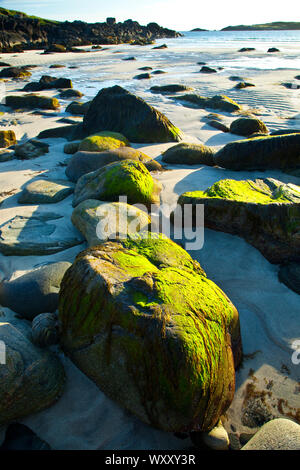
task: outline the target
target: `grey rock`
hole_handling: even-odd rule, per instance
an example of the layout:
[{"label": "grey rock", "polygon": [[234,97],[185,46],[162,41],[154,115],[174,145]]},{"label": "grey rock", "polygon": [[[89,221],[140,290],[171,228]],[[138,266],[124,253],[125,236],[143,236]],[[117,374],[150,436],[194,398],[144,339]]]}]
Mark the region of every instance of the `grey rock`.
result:
[{"label": "grey rock", "polygon": [[58,318],[56,313],[43,313],[38,315],[33,319],[32,324],[32,340],[34,344],[40,347],[47,347],[53,345],[58,344],[59,340],[58,329]]},{"label": "grey rock", "polygon": [[58,296],[61,282],[64,275],[67,270],[72,264],[68,262],[56,262],[37,268],[11,281],[2,281],[0,284],[0,304],[5,307],[9,308],[23,317],[32,321],[34,317],[42,313],[49,312],[54,312],[58,307]]},{"label": "grey rock", "polygon": [[90,246],[94,246],[104,242],[109,239],[111,240],[116,238],[115,234],[119,233],[126,235],[130,233],[135,233],[139,231],[147,230],[151,221],[148,215],[143,211],[129,204],[117,202],[113,203],[106,203],[91,199],[88,199],[79,204],[73,211],[71,219],[76,228],[80,231],[87,241]]},{"label": "grey rock", "polygon": [[26,186],[19,197],[18,202],[22,204],[45,204],[56,203],[64,199],[70,195],[74,190],[74,186],[67,181],[63,180],[52,181],[43,179],[39,179],[32,182],[27,185]]},{"label": "grey rock", "polygon": [[17,145],[15,147],[15,154],[16,158],[25,160],[39,157],[49,152],[49,144],[45,143],[35,139],[32,139],[27,142],[23,144]]},{"label": "grey rock", "polygon": [[45,214],[36,214],[30,217],[24,216],[16,216],[11,219],[0,226],[0,252],[6,255],[16,255],[20,256],[25,255],[44,255],[58,252],[82,243],[81,239],[77,237],[67,229],[64,232],[57,230],[57,226],[48,222],[54,220],[64,217],[50,212]]},{"label": "grey rock", "polygon": [[282,418],[278,418],[270,421],[262,426],[262,427],[255,435],[241,450],[300,450],[300,425],[290,420]]}]

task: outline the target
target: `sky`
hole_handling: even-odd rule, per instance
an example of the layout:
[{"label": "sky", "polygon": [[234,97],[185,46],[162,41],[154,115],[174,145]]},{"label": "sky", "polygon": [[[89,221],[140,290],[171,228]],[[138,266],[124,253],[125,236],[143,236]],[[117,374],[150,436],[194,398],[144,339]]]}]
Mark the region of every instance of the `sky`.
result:
[{"label": "sky", "polygon": [[81,20],[89,22],[103,22],[109,16],[116,17],[117,21],[123,21],[130,18],[144,25],[153,21],[163,26],[180,31],[186,31],[197,27],[207,29],[220,29],[226,26],[231,25],[263,23],[277,21],[300,21],[300,13],[299,0],[285,0],[281,2],[274,0],[253,0],[247,1],[237,0],[126,0],[5,0],[0,0],[0,7],[22,11],[29,14],[51,19],[64,20]]}]

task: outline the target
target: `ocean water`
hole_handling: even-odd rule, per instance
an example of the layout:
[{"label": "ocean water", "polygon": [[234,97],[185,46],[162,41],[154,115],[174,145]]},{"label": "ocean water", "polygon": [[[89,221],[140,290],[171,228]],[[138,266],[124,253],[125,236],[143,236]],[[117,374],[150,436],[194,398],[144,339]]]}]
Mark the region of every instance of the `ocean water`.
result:
[{"label": "ocean water", "polygon": [[[281,87],[269,94],[256,89],[244,90],[242,94],[233,88],[233,82],[228,81],[228,86],[224,87],[217,81],[213,83],[207,82],[195,83],[200,67],[197,63],[203,62],[212,67],[220,67],[224,69],[217,74],[227,78],[231,75],[240,75],[255,80],[255,75],[274,70],[283,70],[283,80],[291,81],[296,74],[300,74],[300,31],[234,31],[230,32],[214,31],[207,32],[183,32],[183,37],[168,39],[160,39],[156,41],[157,45],[166,43],[168,48],[154,52],[152,45],[142,47],[126,45],[108,46],[114,54],[105,55],[100,52],[96,54],[74,54],[70,60],[57,55],[53,58],[53,62],[60,62],[68,66],[77,65],[79,69],[49,69],[49,64],[45,64],[37,69],[33,69],[32,80],[38,80],[43,73],[72,79],[74,88],[81,90],[84,94],[83,100],[91,100],[100,89],[117,84],[145,98],[154,106],[162,103],[166,98],[154,95],[149,91],[150,86],[170,83],[191,83],[197,92],[205,96],[210,96],[223,93],[244,104],[252,105],[252,100],[256,99],[259,104],[280,113],[285,111],[294,112],[300,108],[300,90],[290,90],[287,99],[286,89]],[[153,75],[151,80],[133,80],[134,75],[141,73],[137,68],[148,65],[156,69],[162,69],[169,73],[162,75]],[[138,59],[134,62],[126,62],[131,65],[130,73],[119,66],[121,60],[130,56],[134,56]],[[243,53],[237,51],[243,47],[254,47],[255,51]],[[271,53],[266,53],[270,47],[277,47],[281,52]]]}]

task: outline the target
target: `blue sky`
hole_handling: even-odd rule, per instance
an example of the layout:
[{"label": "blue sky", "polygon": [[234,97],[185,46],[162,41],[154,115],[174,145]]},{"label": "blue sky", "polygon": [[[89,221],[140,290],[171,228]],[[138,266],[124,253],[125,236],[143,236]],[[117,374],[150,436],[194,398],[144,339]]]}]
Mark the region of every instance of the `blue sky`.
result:
[{"label": "blue sky", "polygon": [[104,21],[107,16],[115,16],[119,22],[130,18],[139,21],[142,25],[154,21],[163,26],[181,30],[187,30],[197,27],[202,27],[208,29],[219,29],[228,25],[261,23],[275,21],[300,21],[300,15],[299,0],[286,0],[282,3],[274,0],[252,0],[244,2],[241,0],[135,0],[24,0],[0,0],[0,6],[7,8],[23,11],[27,13],[51,19],[66,20],[73,20],[78,19],[91,22]]}]

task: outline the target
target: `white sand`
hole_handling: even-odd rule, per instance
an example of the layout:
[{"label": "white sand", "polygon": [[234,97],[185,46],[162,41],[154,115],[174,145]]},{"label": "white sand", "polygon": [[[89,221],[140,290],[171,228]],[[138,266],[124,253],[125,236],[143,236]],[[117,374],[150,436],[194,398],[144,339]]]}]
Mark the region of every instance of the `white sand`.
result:
[{"label": "white sand", "polygon": [[[104,85],[117,83],[136,92],[164,113],[185,132],[185,141],[201,141],[216,148],[240,138],[211,128],[202,120],[209,111],[186,108],[161,95],[152,95],[148,88],[155,84],[184,83],[195,87],[199,93],[209,96],[224,91],[247,108],[259,109],[259,115],[271,129],[292,127],[300,129],[299,92],[286,89],[279,84],[283,81],[290,81],[296,73],[292,70],[256,72],[246,78],[256,84],[255,89],[233,90],[235,83],[228,80],[229,74],[226,70],[212,76],[196,74],[200,67],[195,65],[195,57],[181,53],[181,62],[170,60],[172,49],[168,49],[164,60],[164,51],[153,52],[149,46],[149,58],[130,62],[119,59],[133,55],[139,59],[140,47],[122,46],[110,46],[109,50],[87,54],[70,54],[40,55],[40,51],[14,55],[5,55],[2,59],[14,65],[39,64],[39,68],[33,70],[33,80],[44,74],[69,77],[74,80],[74,87],[87,93],[85,99],[89,99]],[[299,404],[300,369],[291,362],[293,340],[300,337],[299,318],[299,296],[277,281],[278,266],[272,265],[253,247],[237,236],[206,230],[204,248],[198,251],[191,251],[191,255],[200,262],[210,278],[224,290],[239,310],[244,354],[258,353],[246,359],[236,378],[236,396],[227,414],[226,429],[253,432],[256,428],[249,429],[241,423],[241,408],[244,398],[246,385],[251,381],[248,370],[253,369],[256,390],[265,390],[268,382],[273,381],[272,396],[266,398],[275,416],[281,416],[277,409],[280,398],[288,401],[283,411],[293,413]],[[49,409],[23,421],[55,449],[172,449],[188,447],[190,440],[181,440],[148,427],[110,401],[67,359],[62,357],[68,377],[66,391],[60,401]],[[58,164],[69,157],[63,153],[64,139],[49,139],[50,154],[30,161],[15,160],[0,164],[0,191],[15,190],[15,194],[3,202],[0,212],[0,224],[17,215],[27,215],[39,210],[58,212],[66,216],[54,223],[65,224],[76,233],[70,222],[72,196],[57,204],[39,206],[22,206],[17,203],[18,194],[26,183],[42,175],[51,178],[65,178],[65,168]],[[245,179],[268,176],[297,183],[297,179],[277,171],[255,172],[235,172],[203,166],[189,167],[170,165],[169,171],[154,175],[163,183],[162,202],[173,205],[183,191],[205,189],[216,181],[223,178]],[[56,125],[57,119],[64,116],[64,106],[70,102],[62,101],[63,106],[59,116],[46,117],[25,113],[4,113],[0,129],[14,129],[19,140],[34,137],[43,129]],[[16,277],[37,265],[59,260],[72,261],[85,244],[50,256],[6,257],[0,254],[0,270],[7,279]],[[142,72],[136,69],[146,65],[168,70],[168,74],[157,76],[149,81],[131,81],[134,75]],[[173,144],[134,145],[160,161],[161,152]],[[47,69],[49,63],[63,63],[80,65],[81,69]],[[15,92],[21,85],[7,81],[5,93]],[[80,74],[90,76],[90,81],[80,78]],[[48,91],[41,94],[54,96],[56,92]],[[288,367],[289,373],[282,369],[283,363]],[[227,115],[228,123],[235,117]],[[17,118],[20,124],[10,124]],[[95,65],[87,64],[92,58]],[[118,49],[122,54],[113,54]]]}]

